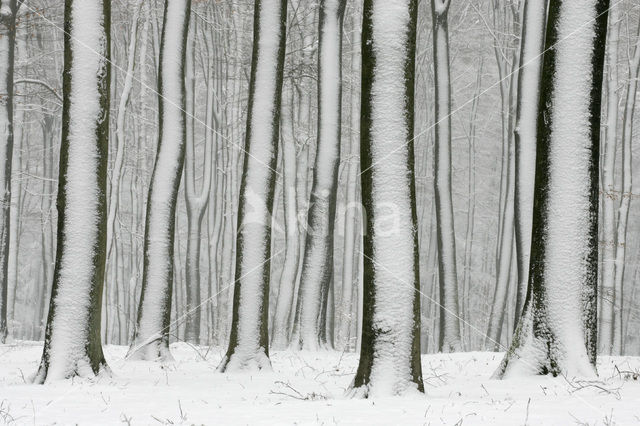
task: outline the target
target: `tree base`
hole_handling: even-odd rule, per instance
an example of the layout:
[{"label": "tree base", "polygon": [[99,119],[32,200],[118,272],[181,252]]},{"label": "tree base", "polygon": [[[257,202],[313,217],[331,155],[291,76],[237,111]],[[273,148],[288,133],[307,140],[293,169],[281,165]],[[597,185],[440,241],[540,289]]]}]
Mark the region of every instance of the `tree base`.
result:
[{"label": "tree base", "polygon": [[566,348],[562,349],[552,336],[548,336],[544,339],[534,335],[533,326],[533,317],[531,307],[526,305],[524,313],[514,335],[513,341],[496,371],[492,376],[493,379],[508,379],[539,375],[546,375],[591,378],[597,377],[597,372],[595,367],[585,355],[580,357],[580,351],[574,351],[574,348]]},{"label": "tree base", "polygon": [[169,348],[168,342],[161,339],[140,345],[134,342],[130,347],[125,359],[132,360],[162,362],[175,362]]},{"label": "tree base", "polygon": [[44,384],[54,381],[70,379],[77,377],[89,379],[95,379],[106,376],[111,377],[112,373],[105,360],[103,359],[98,365],[97,369],[93,370],[87,356],[87,358],[76,361],[74,366],[70,367],[63,372],[58,369],[54,371],[43,361],[34,375],[30,377],[31,384]]},{"label": "tree base", "polygon": [[220,373],[229,372],[238,372],[249,371],[253,372],[260,371],[272,371],[272,367],[271,362],[263,347],[256,352],[250,353],[244,353],[236,349],[233,353],[225,355],[218,367],[216,371]]}]

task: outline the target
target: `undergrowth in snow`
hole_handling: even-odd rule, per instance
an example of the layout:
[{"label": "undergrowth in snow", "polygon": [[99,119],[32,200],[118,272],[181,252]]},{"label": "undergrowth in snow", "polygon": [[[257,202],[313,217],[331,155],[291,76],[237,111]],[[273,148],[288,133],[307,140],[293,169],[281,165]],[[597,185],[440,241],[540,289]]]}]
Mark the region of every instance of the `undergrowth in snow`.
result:
[{"label": "undergrowth in snow", "polygon": [[105,355],[114,375],[88,379],[65,380],[45,385],[27,384],[28,376],[36,370],[42,349],[41,342],[15,342],[0,346],[0,424],[272,424],[460,424],[464,425],[483,424],[501,425],[636,424],[640,421],[638,402],[640,398],[640,357],[601,357],[597,366],[601,377],[596,381],[582,381],[569,378],[536,377],[501,381],[489,379],[504,354],[482,352],[423,355],[422,362],[426,395],[409,394],[405,396],[365,400],[348,398],[345,393],[356,372],[358,354],[328,351],[314,352],[275,352],[271,354],[273,372],[221,374],[214,372],[224,352],[223,348],[196,347],[186,344],[173,344],[171,348],[176,362],[164,364],[139,361],[123,361],[127,348],[123,346],[105,346]]}]

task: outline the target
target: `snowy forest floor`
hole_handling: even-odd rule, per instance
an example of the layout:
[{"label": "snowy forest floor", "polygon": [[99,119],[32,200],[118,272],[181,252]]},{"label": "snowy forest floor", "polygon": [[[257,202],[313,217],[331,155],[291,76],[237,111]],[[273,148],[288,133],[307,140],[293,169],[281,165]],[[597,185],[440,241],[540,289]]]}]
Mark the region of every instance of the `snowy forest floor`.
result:
[{"label": "snowy forest floor", "polygon": [[319,353],[282,351],[272,353],[273,373],[218,374],[215,370],[222,355],[222,349],[173,344],[174,363],[164,365],[137,361],[124,361],[126,346],[105,346],[105,354],[114,374],[93,380],[77,379],[42,386],[24,383],[37,369],[43,344],[35,342],[14,342],[0,347],[0,424],[330,424],[464,424],[538,425],[543,424],[619,425],[640,423],[640,357],[599,357],[599,382],[585,382],[562,378],[538,377],[505,381],[491,380],[490,376],[503,356],[499,353],[466,353],[423,355],[422,361],[426,395],[417,394],[385,399],[351,400],[345,394],[357,367],[358,354],[329,351]]}]

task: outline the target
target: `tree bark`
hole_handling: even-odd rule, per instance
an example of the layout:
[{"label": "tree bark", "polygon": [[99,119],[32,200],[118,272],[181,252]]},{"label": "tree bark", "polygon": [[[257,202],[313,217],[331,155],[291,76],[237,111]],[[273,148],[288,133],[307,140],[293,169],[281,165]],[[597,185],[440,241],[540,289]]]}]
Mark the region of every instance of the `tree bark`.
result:
[{"label": "tree bark", "polygon": [[518,283],[516,300],[515,319],[516,325],[520,318],[527,290],[531,241],[531,229],[533,209],[533,200],[535,176],[536,136],[536,118],[538,114],[539,93],[546,18],[548,0],[526,0],[524,5],[522,35],[521,39],[518,89],[516,117],[515,139],[516,151],[515,221],[518,270]]},{"label": "tree bark", "polygon": [[549,8],[542,73],[537,130],[536,178],[534,194],[532,240],[528,290],[522,316],[511,346],[496,373],[495,377],[507,377],[528,374],[546,374],[572,376],[595,376],[597,337],[598,197],[600,114],[604,58],[609,0],[560,0],[549,3]]},{"label": "tree bark", "polygon": [[190,11],[190,0],[165,0],[158,78],[159,108],[159,128],[158,149],[151,179],[147,205],[144,246],[143,277],[136,328],[127,357],[146,360],[172,360],[169,350],[169,336],[172,288],[174,276],[174,252],[175,214],[178,190],[184,162],[186,124],[185,119],[185,95],[184,68]]},{"label": "tree bark", "polygon": [[364,240],[364,288],[362,340],[359,364],[351,391],[353,395],[371,397],[402,394],[412,390],[424,392],[420,360],[420,331],[419,274],[413,144],[414,130],[414,80],[417,0],[394,0],[391,8],[388,0],[365,0],[363,9],[361,122],[362,196],[367,218]]},{"label": "tree bark", "polygon": [[244,163],[239,201],[237,242],[232,321],[228,350],[217,370],[221,372],[247,369],[258,370],[271,368],[268,351],[268,316],[271,234],[271,219],[275,181],[275,170],[277,157],[286,34],[287,0],[256,0],[254,15],[254,38],[252,58]]},{"label": "tree bark", "polygon": [[101,345],[100,332],[103,282],[106,259],[106,178],[108,149],[110,62],[110,2],[98,0],[65,0],[65,22],[68,29],[64,36],[63,113],[57,206],[58,212],[58,234],[55,270],[41,363],[34,380],[37,383],[76,376],[92,376],[107,368]]},{"label": "tree bark", "polygon": [[318,71],[318,139],[308,217],[308,226],[299,292],[298,305],[300,319],[298,341],[294,343],[299,349],[316,350],[322,347],[333,346],[333,342],[328,340],[326,334],[326,313],[328,301],[329,288],[333,279],[333,240],[336,204],[339,159],[340,155],[342,76],[341,70],[342,42],[342,27],[346,0],[321,0],[320,5]]}]

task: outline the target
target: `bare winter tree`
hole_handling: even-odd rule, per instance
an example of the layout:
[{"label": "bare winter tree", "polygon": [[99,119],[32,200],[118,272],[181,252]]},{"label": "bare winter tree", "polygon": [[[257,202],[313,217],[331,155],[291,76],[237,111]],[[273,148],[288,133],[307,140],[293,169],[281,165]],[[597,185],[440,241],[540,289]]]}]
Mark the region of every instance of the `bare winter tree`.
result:
[{"label": "bare winter tree", "polygon": [[528,290],[522,316],[511,345],[496,374],[499,378],[524,374],[541,374],[595,376],[597,325],[596,305],[598,250],[598,193],[600,118],[601,96],[609,0],[562,0],[550,2],[548,15],[537,127],[537,146],[532,238]]},{"label": "bare winter tree", "polygon": [[162,360],[171,359],[169,348],[169,331],[173,277],[173,261],[175,222],[175,213],[178,189],[184,163],[185,143],[185,89],[184,68],[190,11],[190,0],[165,0],[159,63],[158,85],[159,101],[159,130],[158,149],[150,185],[147,206],[145,232],[143,278],[136,328],[129,352],[130,357],[148,360]]},{"label": "bare winter tree", "polygon": [[531,228],[533,209],[533,200],[535,176],[536,140],[536,125],[538,110],[540,81],[548,0],[529,0],[524,2],[522,34],[520,49],[520,56],[515,135],[516,155],[515,210],[516,220],[515,224],[518,268],[518,288],[516,294],[515,324],[519,320],[526,295],[528,278],[531,241]]},{"label": "bare winter tree", "polygon": [[9,259],[10,233],[11,178],[14,136],[14,58],[16,35],[16,18],[21,1],[13,0],[1,0],[0,5],[0,343],[4,343],[8,332],[7,325],[8,285],[8,263]]},{"label": "bare winter tree", "polygon": [[271,236],[271,221],[280,120],[280,111],[284,61],[287,0],[256,0],[254,13],[253,46],[244,163],[239,201],[236,264],[234,287],[232,323],[228,350],[218,368],[219,372],[247,369],[271,369],[268,351],[268,314]]},{"label": "bare winter tree", "polygon": [[620,355],[625,354],[625,339],[626,325],[623,319],[625,302],[623,288],[625,269],[625,262],[627,251],[627,232],[629,220],[629,211],[633,193],[632,170],[632,140],[634,128],[633,124],[636,102],[636,96],[640,74],[640,23],[636,33],[636,44],[629,62],[628,71],[628,83],[623,118],[622,141],[622,176],[620,200],[618,211],[617,236],[615,267],[615,291],[619,305],[616,310],[617,315],[614,327],[614,343],[613,350]]},{"label": "bare winter tree", "polygon": [[450,0],[431,0],[433,31],[434,77],[436,102],[435,103],[435,141],[434,160],[435,206],[437,222],[438,257],[440,306],[439,351],[454,352],[461,348],[458,289],[453,208],[451,181],[451,92],[449,54],[448,15]]},{"label": "bare winter tree", "polygon": [[365,0],[363,10],[362,55],[361,137],[362,197],[367,216],[366,231],[364,238],[364,293],[362,339],[359,364],[353,385],[353,394],[361,396],[398,395],[413,389],[423,392],[420,353],[419,315],[420,315],[416,205],[414,179],[413,133],[415,45],[417,13],[417,0]]},{"label": "bare winter tree", "polygon": [[342,79],[342,27],[346,0],[322,0],[320,4],[318,77],[318,141],[308,217],[308,227],[298,301],[299,319],[297,341],[293,343],[300,348],[314,350],[327,345],[332,346],[333,342],[327,339],[326,320],[329,288],[333,279],[333,241],[339,161],[340,154]]},{"label": "bare winter tree", "polygon": [[108,145],[110,74],[110,2],[99,0],[65,0],[65,20],[68,30],[64,35],[63,116],[57,205],[58,213],[58,234],[55,267],[42,359],[34,381],[38,383],[75,376],[92,376],[107,368],[102,349],[100,333],[103,279],[106,256],[106,183]]},{"label": "bare winter tree", "polygon": [[619,3],[614,3],[609,12],[609,19],[607,39],[607,55],[608,69],[606,81],[606,106],[607,114],[603,147],[602,164],[602,228],[603,234],[601,286],[600,299],[601,303],[599,331],[599,353],[606,355],[611,355],[613,351],[614,339],[616,301],[620,300],[615,288],[616,248],[617,244],[616,235],[616,201],[618,197],[615,184],[615,170],[618,135],[619,98],[618,93],[618,56],[620,25],[619,12],[620,7]]},{"label": "bare winter tree", "polygon": [[205,111],[205,149],[203,173],[201,188],[197,190],[195,171],[197,161],[195,153],[195,133],[194,129],[195,97],[194,55],[195,45],[195,40],[187,53],[187,80],[189,84],[187,88],[187,111],[191,112],[188,118],[185,165],[185,201],[187,213],[187,219],[188,235],[185,266],[187,298],[186,308],[187,316],[185,335],[186,342],[200,343],[200,325],[202,321],[200,273],[200,261],[202,230],[202,222],[209,200],[213,177],[212,168],[216,162],[214,145],[215,141],[214,132],[219,119],[219,109],[216,99],[213,81],[211,58],[204,67],[207,71],[207,93]]}]

